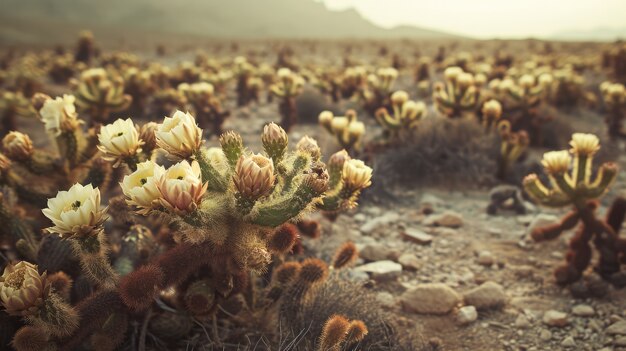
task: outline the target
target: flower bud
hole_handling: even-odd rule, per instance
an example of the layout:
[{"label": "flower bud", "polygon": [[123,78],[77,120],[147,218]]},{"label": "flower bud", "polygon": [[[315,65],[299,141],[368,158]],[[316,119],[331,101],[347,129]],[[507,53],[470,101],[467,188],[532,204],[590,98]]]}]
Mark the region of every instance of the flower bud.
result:
[{"label": "flower bud", "polygon": [[364,164],[362,160],[351,159],[344,163],[342,178],[345,187],[353,191],[357,190],[361,190],[371,185],[372,169]]},{"label": "flower bud", "polygon": [[276,157],[280,158],[284,153],[288,145],[288,136],[284,129],[272,122],[266,125],[263,130],[262,138],[262,142],[265,149],[270,157],[274,158]]},{"label": "flower bud", "polygon": [[4,154],[0,153],[0,177],[4,175],[10,168],[11,164],[11,160],[7,157]]},{"label": "flower bud", "polygon": [[320,124],[321,125],[326,128],[326,129],[331,130],[331,125],[334,118],[333,112],[329,111],[324,111],[319,114],[318,120]]},{"label": "flower bud", "polygon": [[331,174],[333,169],[338,169],[343,170],[344,164],[351,159],[349,155],[346,150],[342,150],[338,152],[337,152],[331,156],[328,162],[328,166],[331,171]]},{"label": "flower bud", "polygon": [[202,141],[202,130],[197,125],[195,119],[191,114],[180,111],[176,111],[172,117],[165,117],[163,123],[159,125],[155,133],[157,145],[169,153],[173,158],[186,159],[192,157],[200,148]]},{"label": "flower bud", "polygon": [[157,147],[156,142],[155,132],[159,125],[155,122],[147,122],[140,128],[139,137],[144,143],[143,149],[147,152],[151,152],[153,150]]},{"label": "flower bud", "polygon": [[297,144],[297,149],[310,155],[313,159],[318,160],[321,156],[321,150],[318,145],[316,140],[307,136],[303,136]]},{"label": "flower bud", "polygon": [[0,301],[8,314],[19,316],[27,316],[35,314],[42,305],[50,290],[50,286],[47,282],[47,277],[46,273],[41,275],[38,273],[37,266],[25,261],[21,261],[14,265],[10,264],[5,267],[4,272],[0,278]]},{"label": "flower bud", "polygon": [[43,214],[53,222],[54,226],[45,229],[51,233],[56,233],[63,237],[84,234],[95,234],[99,228],[107,218],[106,213],[106,208],[102,208],[100,202],[100,192],[98,188],[94,188],[91,184],[84,186],[77,183],[72,186],[68,191],[59,191],[56,197],[48,200],[48,207],[42,210]]},{"label": "flower bud", "polygon": [[458,76],[463,73],[463,70],[459,67],[453,66],[455,67],[449,67],[445,69],[444,74],[445,79],[449,81],[454,82],[456,81]]},{"label": "flower bud", "polygon": [[3,138],[2,143],[3,149],[6,155],[10,158],[17,160],[24,160],[30,158],[33,152],[33,145],[31,140],[29,136],[25,134],[16,131],[12,131]]},{"label": "flower bud", "polygon": [[126,201],[129,205],[133,205],[138,207],[137,213],[145,215],[159,204],[159,200],[161,196],[158,187],[158,182],[165,172],[165,168],[150,160],[137,164],[137,170],[130,174],[125,176],[120,184],[123,192],[126,197]]},{"label": "flower bud", "polygon": [[474,84],[474,79],[472,74],[468,73],[462,73],[457,76],[456,81],[460,88],[465,89],[469,88],[470,86]]},{"label": "flower bud", "polygon": [[535,77],[531,75],[527,74],[525,75],[523,75],[519,80],[519,84],[522,88],[527,89],[528,89],[534,86],[535,84]]},{"label": "flower bud", "polygon": [[484,104],[482,110],[483,115],[490,118],[494,119],[498,119],[501,117],[502,113],[502,108],[501,104],[497,100],[491,99]]},{"label": "flower bud", "polygon": [[393,105],[401,106],[406,102],[408,101],[409,97],[408,93],[404,91],[400,90],[393,93],[391,97],[391,101]]},{"label": "flower bud", "polygon": [[259,154],[248,156],[242,155],[237,162],[235,174],[233,178],[235,186],[241,195],[250,200],[255,200],[270,193],[274,185],[275,180],[274,169],[274,165],[272,159],[267,158]]},{"label": "flower bud", "polygon": [[349,124],[348,128],[348,132],[349,136],[355,139],[357,139],[361,137],[365,132],[365,126],[363,122],[355,121]]},{"label": "flower bud", "polygon": [[207,189],[208,183],[202,183],[200,166],[195,160],[190,163],[184,160],[166,170],[157,182],[157,186],[161,195],[160,201],[163,206],[175,213],[179,215],[186,215],[196,211]]}]

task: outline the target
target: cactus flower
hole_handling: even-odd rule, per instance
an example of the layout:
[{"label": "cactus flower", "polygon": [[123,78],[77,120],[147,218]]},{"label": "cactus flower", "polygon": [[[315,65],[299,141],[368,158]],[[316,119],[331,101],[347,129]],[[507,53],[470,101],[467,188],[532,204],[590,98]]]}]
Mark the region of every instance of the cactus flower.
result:
[{"label": "cactus flower", "polygon": [[12,315],[23,316],[32,315],[37,312],[42,305],[50,290],[50,286],[47,282],[47,277],[46,273],[40,275],[37,270],[37,266],[28,262],[21,261],[14,265],[10,264],[5,267],[4,272],[0,278],[0,302],[8,314]]}]

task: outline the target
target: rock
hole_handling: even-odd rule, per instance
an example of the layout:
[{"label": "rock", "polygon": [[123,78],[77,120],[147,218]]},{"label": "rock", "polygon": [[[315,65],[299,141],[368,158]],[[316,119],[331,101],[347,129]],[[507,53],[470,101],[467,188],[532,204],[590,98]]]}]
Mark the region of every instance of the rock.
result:
[{"label": "rock", "polygon": [[612,335],[626,335],[626,320],[622,320],[614,323],[609,326],[605,331],[607,334]]},{"label": "rock", "polygon": [[371,219],[365,223],[360,227],[360,231],[366,234],[370,233],[374,230],[379,227],[390,223],[395,222],[400,218],[399,214],[394,212],[387,212],[381,216],[375,217]]},{"label": "rock", "polygon": [[392,249],[387,246],[382,244],[375,243],[373,244],[368,244],[361,248],[359,252],[360,257],[367,261],[380,261],[389,259],[395,255],[396,250]]},{"label": "rock", "polygon": [[395,304],[395,299],[393,295],[391,293],[383,291],[384,292],[379,292],[376,296],[377,300],[385,307],[389,308],[394,306]]},{"label": "rock", "polygon": [[418,270],[420,269],[422,265],[420,260],[416,255],[409,253],[403,253],[398,259],[398,263],[400,263],[403,267],[404,268],[410,270]]},{"label": "rock", "polygon": [[566,327],[569,323],[568,317],[566,313],[554,310],[550,310],[545,312],[543,316],[543,323],[549,326],[556,327]]},{"label": "rock", "polygon": [[423,314],[447,314],[461,302],[461,296],[454,290],[446,284],[438,283],[429,283],[425,284],[421,284],[404,292],[401,296],[400,299],[405,310],[412,312]]},{"label": "rock", "polygon": [[516,319],[514,324],[515,326],[516,327],[520,329],[526,329],[530,327],[532,325],[531,324],[527,317],[523,314],[519,314]]},{"label": "rock", "polygon": [[593,307],[588,305],[581,304],[574,306],[572,309],[572,314],[576,316],[583,317],[590,317],[595,315],[595,311]]},{"label": "rock", "polygon": [[422,212],[427,214],[430,213],[434,212],[434,210],[439,208],[443,206],[445,202],[441,199],[431,194],[424,194],[421,198],[420,202],[420,206],[419,206]]},{"label": "rock", "polygon": [[402,232],[402,237],[406,240],[414,242],[422,245],[426,245],[431,243],[433,239],[433,236],[422,231],[418,229],[412,228],[407,228],[406,230]]},{"label": "rock", "polygon": [[355,268],[356,271],[365,272],[370,274],[374,280],[384,280],[396,278],[400,274],[402,270],[402,266],[399,264],[390,260],[382,260],[380,261],[372,262]]},{"label": "rock", "polygon": [[452,211],[445,211],[445,212],[427,217],[424,221],[424,225],[431,226],[439,226],[449,228],[460,228],[463,224],[463,220],[462,215],[456,212]]},{"label": "rock", "polygon": [[477,320],[478,316],[477,309],[473,306],[465,306],[461,308],[460,308],[457,313],[457,321],[462,325],[466,325],[471,323]]},{"label": "rock", "polygon": [[492,266],[495,262],[495,258],[491,252],[489,251],[481,251],[478,256],[477,261],[478,264],[485,266]]},{"label": "rock", "polygon": [[573,337],[572,336],[568,336],[561,342],[561,346],[568,348],[575,347],[576,347],[576,343]]},{"label": "rock", "polygon": [[552,334],[549,330],[545,329],[541,329],[539,334],[539,338],[544,341],[548,341],[551,340],[552,336]]},{"label": "rock", "polygon": [[507,296],[502,286],[492,281],[488,281],[464,294],[464,300],[466,304],[475,306],[478,310],[487,309],[495,309],[503,307],[506,304]]},{"label": "rock", "polygon": [[618,337],[614,340],[614,345],[619,347],[623,347],[626,346],[626,337],[622,336]]},{"label": "rock", "polygon": [[534,217],[527,228],[527,232],[526,230],[527,235],[530,235],[536,228],[540,228],[545,226],[548,225],[556,223],[559,221],[558,217],[548,214],[538,214],[538,215]]}]

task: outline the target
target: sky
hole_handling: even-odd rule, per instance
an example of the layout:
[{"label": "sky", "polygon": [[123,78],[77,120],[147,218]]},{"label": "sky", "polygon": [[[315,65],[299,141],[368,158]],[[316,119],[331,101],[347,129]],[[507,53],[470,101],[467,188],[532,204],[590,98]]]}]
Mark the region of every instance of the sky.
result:
[{"label": "sky", "polygon": [[583,31],[601,28],[626,28],[626,0],[454,0],[317,0],[324,2],[329,9],[336,10],[355,8],[363,16],[378,25],[387,28],[399,25],[412,25],[480,38],[508,38],[547,37],[561,32],[574,30]]}]

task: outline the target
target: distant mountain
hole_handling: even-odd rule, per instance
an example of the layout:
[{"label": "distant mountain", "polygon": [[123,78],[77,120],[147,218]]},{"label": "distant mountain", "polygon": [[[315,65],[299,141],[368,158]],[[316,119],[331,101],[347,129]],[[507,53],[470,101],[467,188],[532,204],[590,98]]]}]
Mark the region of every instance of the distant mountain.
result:
[{"label": "distant mountain", "polygon": [[571,41],[613,41],[621,39],[626,39],[626,27],[618,28],[603,27],[587,30],[572,30],[562,31],[553,35],[548,39]]},{"label": "distant mountain", "polygon": [[[115,31],[135,30],[153,33],[168,33],[220,38],[385,38],[396,37],[425,39],[444,38],[453,38],[454,36],[446,33],[414,27],[404,26],[392,29],[385,29],[377,26],[365,19],[355,10],[336,12],[328,10],[323,3],[307,0],[0,0],[0,7],[4,9],[0,15],[0,40],[8,40],[35,39],[36,35],[30,36],[22,32],[30,30],[25,24],[34,24],[54,30],[55,26],[110,28]],[[11,28],[10,23],[21,24],[20,33],[16,33],[16,28]],[[21,34],[12,39],[10,35]],[[57,33],[48,33],[51,37]]]}]

